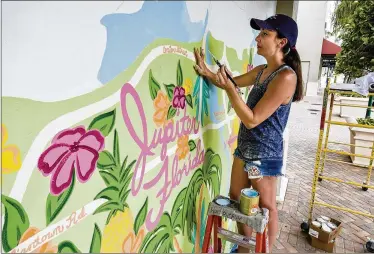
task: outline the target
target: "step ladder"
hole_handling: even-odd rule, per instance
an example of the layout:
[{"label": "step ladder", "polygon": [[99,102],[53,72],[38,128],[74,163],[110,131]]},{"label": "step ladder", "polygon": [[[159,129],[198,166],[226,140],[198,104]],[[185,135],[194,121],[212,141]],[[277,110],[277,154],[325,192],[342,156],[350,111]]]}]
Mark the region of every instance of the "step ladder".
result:
[{"label": "step ladder", "polygon": [[[253,250],[257,253],[269,253],[269,249],[267,229],[269,218],[269,209],[261,208],[259,213],[254,216],[247,216],[239,211],[239,202],[220,195],[219,195],[209,204],[208,215],[208,219],[205,232],[202,253],[207,253],[211,237],[212,229],[214,227],[213,238],[213,243],[214,253],[221,253],[222,247],[221,238],[248,249]],[[251,227],[256,233],[256,238],[252,237],[247,237],[222,228],[222,217],[236,221]],[[221,205],[216,200],[224,199],[228,201],[229,205]]]}]

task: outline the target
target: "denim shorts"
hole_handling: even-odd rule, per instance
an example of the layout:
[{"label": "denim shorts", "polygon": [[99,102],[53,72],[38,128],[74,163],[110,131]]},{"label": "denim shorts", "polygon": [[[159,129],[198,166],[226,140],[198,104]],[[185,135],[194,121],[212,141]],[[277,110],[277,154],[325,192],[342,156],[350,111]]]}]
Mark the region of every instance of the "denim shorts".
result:
[{"label": "denim shorts", "polygon": [[240,155],[238,150],[236,149],[233,155],[238,158],[244,161],[245,161],[244,169],[248,174],[248,178],[250,179],[261,178],[265,176],[272,176],[276,177],[283,176],[282,171],[283,163],[283,159],[262,159],[258,160],[248,161],[243,160]]}]

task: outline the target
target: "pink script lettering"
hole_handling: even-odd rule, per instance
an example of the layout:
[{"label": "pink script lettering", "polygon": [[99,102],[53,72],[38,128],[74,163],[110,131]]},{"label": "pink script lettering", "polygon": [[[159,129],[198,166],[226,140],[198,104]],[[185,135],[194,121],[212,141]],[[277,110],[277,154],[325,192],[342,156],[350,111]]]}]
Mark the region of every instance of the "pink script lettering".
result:
[{"label": "pink script lettering", "polygon": [[[192,133],[196,134],[199,130],[199,123],[193,118],[186,115],[186,108],[184,114],[181,118],[176,120],[174,124],[170,123],[165,127],[154,130],[152,141],[149,144],[148,136],[148,132],[144,109],[138,94],[131,84],[126,83],[122,88],[121,93],[121,108],[124,121],[131,136],[140,149],[140,153],[134,168],[134,175],[132,179],[131,191],[133,196],[136,196],[142,186],[145,191],[153,187],[163,179],[163,184],[156,196],[158,198],[160,198],[160,207],[154,220],[151,219],[154,212],[154,207],[147,213],[146,226],[149,231],[156,227],[160,219],[166,203],[173,189],[178,186],[184,176],[188,176],[191,171],[203,163],[204,159],[204,151],[201,147],[201,140],[197,141],[195,158],[190,153],[187,161],[179,169],[179,161],[177,155],[174,156],[172,166],[172,173],[169,172],[169,157],[167,154],[167,144],[174,141],[181,136],[188,135]],[[150,181],[143,184],[146,165],[147,157],[154,155],[153,149],[161,145],[160,159],[163,163],[161,168],[157,175]],[[141,127],[136,130],[142,130],[142,134],[138,135],[133,125],[127,110],[128,94],[132,97],[138,110],[134,115],[139,115],[141,123]],[[139,178],[138,182],[135,178]]]}]

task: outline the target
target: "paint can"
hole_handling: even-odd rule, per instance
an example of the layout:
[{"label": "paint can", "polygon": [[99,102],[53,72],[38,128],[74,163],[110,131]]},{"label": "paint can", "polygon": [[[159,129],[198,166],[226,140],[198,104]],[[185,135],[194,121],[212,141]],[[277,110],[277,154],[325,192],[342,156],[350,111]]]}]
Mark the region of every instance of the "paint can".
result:
[{"label": "paint can", "polygon": [[246,189],[242,189],[240,199],[240,204],[239,206],[240,212],[246,215],[251,216],[256,215],[259,210],[259,193],[255,190],[248,188],[244,188]]}]

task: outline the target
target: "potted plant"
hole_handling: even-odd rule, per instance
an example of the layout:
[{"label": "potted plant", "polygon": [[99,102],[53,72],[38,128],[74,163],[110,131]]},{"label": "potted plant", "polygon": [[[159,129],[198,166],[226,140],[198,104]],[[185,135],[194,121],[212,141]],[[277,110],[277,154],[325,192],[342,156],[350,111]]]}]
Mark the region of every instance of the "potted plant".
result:
[{"label": "potted plant", "polygon": [[[353,93],[355,94],[339,94],[339,97],[335,100],[340,101],[340,104],[348,104],[353,105],[368,106],[368,100],[369,100],[368,96],[364,96],[357,93]],[[340,117],[353,117],[362,115],[364,116],[366,112],[367,108],[354,107],[344,106],[340,106]]]},{"label": "potted plant", "polygon": [[[349,127],[350,131],[350,144],[353,144],[350,147],[350,152],[353,154],[358,154],[367,156],[371,156],[371,148],[373,144],[374,140],[374,129],[372,129],[361,127]],[[346,120],[349,123],[368,125],[374,126],[374,119],[370,118],[361,118],[347,117]],[[355,156],[350,156],[353,163],[367,167],[369,164],[369,159]]]}]

